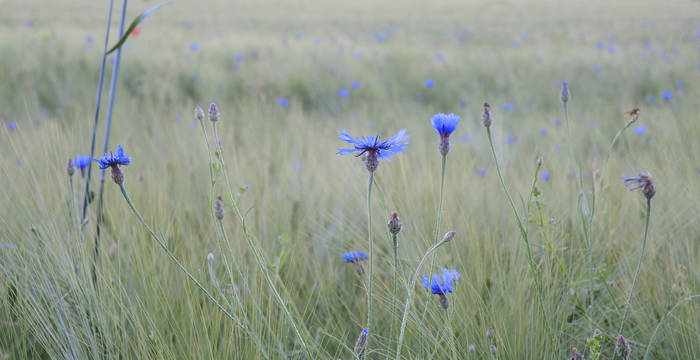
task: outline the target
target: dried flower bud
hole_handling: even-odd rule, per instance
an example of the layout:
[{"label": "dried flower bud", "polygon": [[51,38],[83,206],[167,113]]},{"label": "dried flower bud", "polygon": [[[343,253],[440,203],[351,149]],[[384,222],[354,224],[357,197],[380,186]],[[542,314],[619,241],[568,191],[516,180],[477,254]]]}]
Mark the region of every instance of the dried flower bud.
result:
[{"label": "dried flower bud", "polygon": [[560,94],[560,100],[565,104],[570,100],[571,96],[567,81],[564,81],[562,84]]},{"label": "dried flower bud", "polygon": [[621,335],[620,334],[616,343],[616,348],[615,350],[618,355],[623,359],[621,360],[627,360],[631,352],[631,347],[628,341]]},{"label": "dried flower bud", "polygon": [[361,357],[365,350],[368,331],[368,328],[364,328],[362,331],[355,344],[354,349],[355,354],[359,357]]},{"label": "dried flower bud", "polygon": [[116,258],[118,254],[118,244],[115,242],[114,244],[113,242],[108,251],[108,256],[111,261],[114,261]]},{"label": "dried flower bud", "polygon": [[492,112],[491,114],[490,108],[490,104],[486,101],[483,106],[482,118],[482,122],[485,127],[488,128],[491,126],[493,119]]},{"label": "dried flower bud", "polygon": [[626,113],[630,116],[631,116],[629,123],[631,124],[637,121],[639,117],[640,113],[640,109],[638,108],[634,108]]},{"label": "dried flower bud", "polygon": [[468,349],[468,350],[470,354],[474,354],[475,352],[475,346],[473,344],[469,344]]},{"label": "dried flower bud", "polygon": [[210,105],[208,112],[208,117],[210,121],[215,122],[219,120],[220,114],[218,108],[216,104],[212,102]]},{"label": "dried flower bud", "polygon": [[576,347],[573,347],[570,356],[569,360],[584,360],[584,355],[579,352],[578,351]]},{"label": "dried flower bud", "polygon": [[540,167],[542,166],[543,162],[543,158],[542,156],[538,156],[537,161],[537,166]]},{"label": "dried flower bud", "polygon": [[486,334],[487,338],[492,339],[495,337],[495,329],[493,327],[489,327],[486,332]]},{"label": "dried flower bud", "polygon": [[124,174],[118,166],[111,166],[111,175],[112,179],[115,183],[119,185],[123,184],[124,180]]},{"label": "dried flower bud", "polygon": [[490,348],[490,353],[494,355],[498,354],[497,353],[497,349],[496,345],[491,345]]},{"label": "dried flower bud", "polygon": [[366,167],[369,172],[375,172],[379,164],[377,151],[375,150],[373,151],[368,151],[366,155],[365,162]]},{"label": "dried flower bud", "polygon": [[66,166],[66,171],[69,177],[71,177],[73,176],[75,172],[75,168],[74,163],[72,158],[68,158]]},{"label": "dried flower bud", "polygon": [[443,242],[448,242],[452,240],[453,240],[456,235],[456,232],[454,231],[449,231],[444,235]]},{"label": "dried flower bud", "polygon": [[395,236],[401,231],[402,227],[402,223],[399,217],[398,216],[397,212],[393,212],[387,225],[390,233]]},{"label": "dried flower bud", "polygon": [[36,225],[34,224],[30,224],[30,231],[35,234],[36,234],[38,230]]},{"label": "dried flower bud", "polygon": [[220,196],[216,201],[214,205],[214,212],[215,216],[218,220],[222,220],[223,219],[225,214],[225,209]]},{"label": "dried flower bud", "polygon": [[213,263],[214,257],[214,256],[212,252],[210,252],[209,254],[208,252],[207,258],[207,262],[211,263],[212,261]]},{"label": "dried flower bud", "polygon": [[203,121],[204,117],[204,113],[203,109],[199,106],[196,106],[194,110],[194,115],[195,119],[199,121]]}]

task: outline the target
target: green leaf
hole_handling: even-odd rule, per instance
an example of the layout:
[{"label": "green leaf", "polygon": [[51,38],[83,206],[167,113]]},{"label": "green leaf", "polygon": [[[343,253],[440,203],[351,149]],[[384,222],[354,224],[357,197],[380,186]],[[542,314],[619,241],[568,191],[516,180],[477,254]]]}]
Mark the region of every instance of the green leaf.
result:
[{"label": "green leaf", "polygon": [[155,6],[149,9],[142,13],[134,19],[126,31],[119,40],[116,45],[115,45],[109,50],[104,55],[108,55],[113,52],[120,48],[126,41],[129,36],[139,24],[145,20],[149,15],[159,8],[167,4],[169,2],[166,2]]}]

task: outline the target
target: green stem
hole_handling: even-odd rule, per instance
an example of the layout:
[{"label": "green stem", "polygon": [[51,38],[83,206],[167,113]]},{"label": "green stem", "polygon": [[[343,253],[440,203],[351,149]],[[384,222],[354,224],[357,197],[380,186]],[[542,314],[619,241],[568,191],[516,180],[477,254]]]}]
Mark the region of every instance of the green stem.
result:
[{"label": "green stem", "polygon": [[432,246],[425,254],[419,263],[412,278],[409,286],[407,290],[407,296],[402,317],[402,320],[399,333],[399,338],[397,346],[396,355],[396,360],[401,360],[401,351],[404,335],[405,328],[406,324],[412,297],[416,283],[420,273],[422,267],[428,256],[432,254],[439,247],[448,241],[444,240]]},{"label": "green stem", "polygon": [[220,161],[228,189],[228,193],[234,210],[241,223],[245,238],[250,249],[253,253],[257,264],[273,294],[285,313],[297,336],[307,357],[313,359],[304,337],[296,324],[292,315],[274,284],[265,265],[266,261],[262,252],[255,239],[249,232],[244,217],[241,212],[234,197],[223,154],[216,124],[214,121],[213,126],[213,130]]},{"label": "green stem", "polygon": [[374,178],[374,172],[369,172],[368,182],[367,199],[368,227],[368,244],[369,248],[368,283],[367,299],[368,303],[367,310],[367,325],[368,331],[366,343],[366,349],[363,355],[363,359],[366,359],[370,350],[370,341],[371,335],[374,331],[371,326],[372,301],[373,273],[373,262],[374,258],[373,253],[373,244],[371,220],[371,198],[372,186]]},{"label": "green stem", "polygon": [[625,310],[618,334],[622,334],[626,320],[628,316],[630,304],[638,278],[640,271],[642,262],[645,254],[645,250],[647,242],[648,234],[648,229],[650,221],[651,203],[651,199],[647,199],[647,209],[645,225],[642,247],[635,274],[632,285],[629,292],[627,299],[625,303]]},{"label": "green stem", "polygon": [[543,316],[543,323],[546,329],[552,344],[555,344],[553,336],[547,320],[547,315],[544,304],[542,286],[539,272],[533,259],[531,252],[527,231],[526,231],[510,193],[503,179],[493,143],[490,127],[486,127],[489,142],[496,167],[498,176],[503,189],[511,206],[523,240],[525,245],[528,263],[535,279],[536,287],[539,303]]},{"label": "green stem", "polygon": [[395,331],[396,323],[396,303],[398,288],[398,273],[399,269],[398,258],[398,249],[397,234],[392,234],[393,248],[393,258],[394,264],[393,283],[392,308],[392,312],[391,331],[390,338],[393,339],[393,335]]},{"label": "green stem", "polygon": [[152,237],[163,249],[171,260],[185,273],[188,277],[209,299],[213,303],[231,320],[237,323],[237,320],[204,288],[201,284],[180,262],[167,247],[163,241],[152,230],[135,207],[123,183],[119,185],[122,193],[129,206],[140,222],[145,227]]},{"label": "green stem", "polygon": [[653,332],[648,344],[644,355],[642,360],[646,360],[650,352],[653,341],[659,329],[667,317],[678,307],[686,302],[688,302],[700,297],[700,294],[696,294],[689,297],[682,299],[678,302],[667,312],[666,312],[657,325]]},{"label": "green stem", "polygon": [[[437,244],[439,240],[439,235],[441,222],[443,202],[444,196],[444,189],[446,166],[446,155],[443,155],[441,165],[441,182],[440,189],[438,210],[437,210],[433,244]],[[434,268],[435,256],[434,254],[431,258],[431,261],[429,269],[428,274],[432,274]],[[420,322],[422,323],[426,315],[429,301],[426,301],[421,318]]]}]

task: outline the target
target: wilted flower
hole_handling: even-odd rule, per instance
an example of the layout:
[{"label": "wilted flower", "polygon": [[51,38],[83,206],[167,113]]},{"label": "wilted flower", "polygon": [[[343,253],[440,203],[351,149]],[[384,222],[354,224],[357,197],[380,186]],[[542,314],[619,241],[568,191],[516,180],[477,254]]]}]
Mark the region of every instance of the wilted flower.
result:
[{"label": "wilted flower", "polygon": [[99,168],[103,170],[110,166],[112,170],[112,178],[114,182],[121,185],[124,180],[124,175],[120,169],[118,165],[127,165],[131,162],[131,158],[125,155],[124,151],[120,145],[117,145],[117,154],[112,153],[103,155],[102,159],[92,159],[99,163]]},{"label": "wilted flower", "polygon": [[66,166],[66,171],[69,177],[71,177],[73,176],[75,172],[75,168],[74,163],[72,158],[68,158]]},{"label": "wilted flower", "polygon": [[490,110],[490,104],[486,101],[483,106],[483,111],[481,116],[483,125],[488,128],[491,126],[493,120],[493,116]]},{"label": "wilted flower", "polygon": [[204,113],[203,109],[199,106],[196,106],[194,110],[194,115],[195,119],[199,121],[203,121],[204,117]]},{"label": "wilted flower", "polygon": [[210,121],[215,122],[219,120],[220,114],[218,108],[216,104],[212,102],[208,110],[208,117]]},{"label": "wilted flower", "polygon": [[215,216],[218,220],[222,220],[223,219],[225,214],[225,210],[221,197],[220,197],[215,201],[214,208],[214,212]]},{"label": "wilted flower", "polygon": [[569,360],[584,360],[584,355],[579,352],[576,347],[573,347],[570,356]]},{"label": "wilted flower", "polygon": [[567,81],[564,81],[562,84],[560,94],[560,100],[565,104],[570,100],[571,96]]},{"label": "wilted flower", "polygon": [[631,347],[628,341],[621,335],[619,335],[616,345],[615,351],[622,359],[623,360],[627,360],[631,352]]},{"label": "wilted flower", "polygon": [[460,120],[460,117],[454,114],[449,114],[439,113],[434,115],[431,119],[432,126],[440,136],[439,150],[442,156],[446,156],[450,149],[450,144],[449,137],[456,128]]},{"label": "wilted flower", "polygon": [[[629,177],[623,179],[630,191],[641,189],[643,196],[649,200],[655,196],[656,190],[655,186],[652,179],[651,174],[646,172],[640,172],[638,177]],[[635,185],[635,187],[630,187]]]},{"label": "wilted flower", "polygon": [[402,223],[399,217],[398,216],[397,212],[393,212],[387,225],[390,233],[395,236],[401,231],[402,227]]},{"label": "wilted flower", "polygon": [[631,116],[631,118],[629,122],[632,123],[636,122],[638,120],[640,113],[640,109],[638,108],[634,108],[626,113],[630,116]]},{"label": "wilted flower", "polygon": [[359,357],[361,357],[365,350],[368,331],[368,328],[364,328],[362,331],[355,344],[354,349],[355,354]]},{"label": "wilted flower", "polygon": [[400,152],[405,151],[405,147],[408,143],[407,139],[411,136],[406,135],[406,129],[399,130],[394,136],[387,140],[381,140],[379,136],[370,135],[364,138],[354,138],[347,133],[343,128],[339,139],[354,145],[354,148],[347,149],[341,149],[336,153],[343,156],[357,151],[359,153],[356,156],[367,154],[365,161],[368,171],[374,172],[378,166],[378,158],[382,158],[388,161],[391,161],[390,157]]},{"label": "wilted flower", "polygon": [[450,241],[453,240],[456,235],[456,231],[448,231],[444,236],[442,242],[445,243]]}]

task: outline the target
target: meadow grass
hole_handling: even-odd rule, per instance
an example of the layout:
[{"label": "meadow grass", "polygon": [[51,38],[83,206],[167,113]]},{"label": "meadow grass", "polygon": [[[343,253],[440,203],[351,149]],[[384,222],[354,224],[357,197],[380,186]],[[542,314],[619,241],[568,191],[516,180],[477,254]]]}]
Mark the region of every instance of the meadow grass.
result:
[{"label": "meadow grass", "polygon": [[[489,347],[496,344],[498,359],[567,359],[573,346],[590,358],[586,340],[599,328],[603,335],[601,360],[611,358],[623,317],[633,359],[642,358],[652,337],[647,359],[693,359],[700,354],[700,321],[696,294],[700,293],[700,108],[697,5],[685,4],[591,2],[566,6],[552,3],[368,2],[339,3],[316,1],[289,3],[174,2],[152,14],[123,50],[109,148],[120,143],[133,161],[123,169],[133,205],[178,260],[233,317],[233,321],[208,300],[141,226],[107,172],[96,287],[90,282],[97,201],[91,204],[82,236],[77,226],[84,183],[79,171],[73,178],[74,202],[65,159],[88,153],[107,2],[78,1],[65,4],[12,0],[0,15],[0,354],[12,358],[304,358],[303,338],[313,358],[353,359],[352,347],[367,321],[367,284],[342,257],[342,251],[367,251],[367,170],[359,158],[336,156],[341,127],[355,136],[372,133],[385,137],[407,127],[411,143],[390,162],[380,160],[372,191],[373,297],[368,359],[396,358],[399,322],[416,267],[434,243],[441,184],[441,155],[429,118],[439,111],[462,116],[447,157],[440,234],[453,229],[458,236],[435,250],[434,270],[454,267],[463,275],[450,295],[448,312],[420,284],[412,289],[401,353],[402,358],[492,358]],[[589,245],[582,230],[576,173],[570,157],[559,89],[565,79],[573,93],[568,105],[572,147],[589,201],[599,180]],[[656,183],[645,253],[627,315],[624,306],[634,279],[645,229],[646,201],[640,193],[627,191],[620,178],[650,171]],[[222,113],[216,126],[232,192],[226,183],[216,155],[212,124],[205,118],[209,145],[191,111],[214,100]],[[540,286],[536,284],[520,231],[496,172],[495,158],[524,225]],[[394,246],[385,224],[396,210],[404,226],[398,237],[398,291],[394,302]],[[494,155],[480,117],[484,100],[492,104]],[[607,162],[606,155],[613,137],[630,119],[624,112],[640,106],[641,118],[621,134]],[[222,196],[227,215],[218,223],[211,208],[216,196]],[[129,2],[129,19],[156,3]],[[544,159],[531,196],[538,155]],[[97,134],[100,150],[104,123],[104,111]],[[250,237],[232,206],[235,201]],[[99,176],[93,176],[91,189],[99,189]],[[419,274],[429,272],[430,258]],[[210,174],[217,176],[212,192]]]}]

